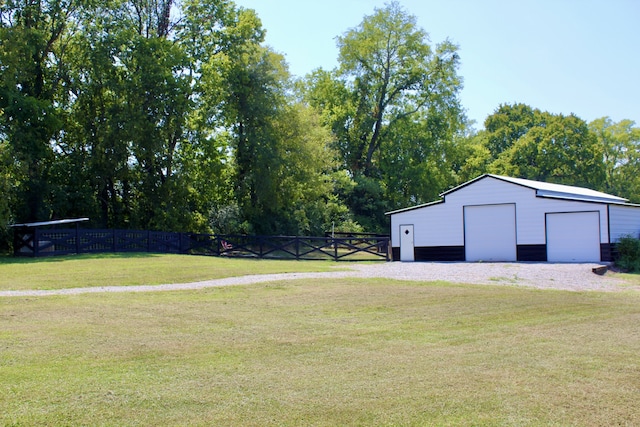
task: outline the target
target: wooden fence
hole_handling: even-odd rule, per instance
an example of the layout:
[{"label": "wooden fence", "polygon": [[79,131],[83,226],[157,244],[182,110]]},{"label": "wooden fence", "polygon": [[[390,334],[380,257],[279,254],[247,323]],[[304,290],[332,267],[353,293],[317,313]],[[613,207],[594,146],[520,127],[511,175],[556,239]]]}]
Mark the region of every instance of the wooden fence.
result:
[{"label": "wooden fence", "polygon": [[62,229],[16,228],[14,232],[14,255],[36,257],[87,253],[132,252],[167,253],[218,256],[263,258],[278,259],[352,261],[373,260],[389,261],[389,236],[370,234],[352,234],[347,237],[257,236],[237,235],[219,235],[128,230]]}]

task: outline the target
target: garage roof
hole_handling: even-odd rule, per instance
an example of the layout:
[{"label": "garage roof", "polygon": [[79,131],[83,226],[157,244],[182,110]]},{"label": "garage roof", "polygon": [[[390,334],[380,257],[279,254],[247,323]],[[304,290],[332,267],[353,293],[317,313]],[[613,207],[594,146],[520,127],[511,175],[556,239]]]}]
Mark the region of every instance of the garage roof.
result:
[{"label": "garage roof", "polygon": [[571,186],[530,180],[490,174],[484,174],[475,179],[445,192],[440,195],[443,197],[463,187],[487,177],[490,177],[536,190],[536,196],[541,197],[557,198],[583,201],[613,203],[619,204],[628,202],[628,199],[581,187]]},{"label": "garage roof", "polygon": [[[536,191],[536,196],[541,197],[590,202],[630,205],[627,199],[601,192],[581,187],[535,181],[526,179],[490,174],[485,174],[440,194],[443,198],[447,195],[476,182],[482,179],[489,177],[532,189]],[[444,199],[437,201],[392,211],[385,214],[389,215],[420,208],[444,202]]]}]

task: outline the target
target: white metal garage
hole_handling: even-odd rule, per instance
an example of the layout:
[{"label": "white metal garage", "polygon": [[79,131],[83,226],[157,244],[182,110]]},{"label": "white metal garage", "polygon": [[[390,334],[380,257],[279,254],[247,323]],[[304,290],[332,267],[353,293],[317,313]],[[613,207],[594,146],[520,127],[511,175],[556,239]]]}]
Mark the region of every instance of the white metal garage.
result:
[{"label": "white metal garage", "polygon": [[441,194],[442,200],[387,213],[391,216],[391,241],[394,260],[441,261],[517,261],[592,262],[611,261],[612,244],[624,235],[640,236],[640,205],[629,204],[626,199],[585,188],[486,174]]}]

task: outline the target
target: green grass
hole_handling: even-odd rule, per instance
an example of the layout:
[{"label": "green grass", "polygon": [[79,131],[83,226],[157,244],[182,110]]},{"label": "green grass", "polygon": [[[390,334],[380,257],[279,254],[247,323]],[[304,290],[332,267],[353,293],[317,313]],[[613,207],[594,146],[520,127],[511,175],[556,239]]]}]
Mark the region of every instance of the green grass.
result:
[{"label": "green grass", "polygon": [[295,272],[328,271],[345,268],[345,264],[339,264],[328,261],[262,260],[235,258],[179,255],[128,254],[102,254],[98,255],[81,255],[33,259],[29,258],[0,258],[0,290],[51,289],[82,287],[139,285],[153,285],[169,283],[184,283],[250,274],[261,274]]},{"label": "green grass", "polygon": [[622,273],[616,273],[616,277],[625,281],[627,287],[639,289],[640,287],[640,274]]},{"label": "green grass", "polygon": [[613,293],[546,291],[500,286],[481,286],[370,280],[342,279],[333,281],[297,281],[181,292],[112,294],[0,299],[0,425],[83,425],[102,426],[215,425],[242,426],[356,425],[457,426],[640,425],[640,407],[636,404],[640,389],[640,292]]}]

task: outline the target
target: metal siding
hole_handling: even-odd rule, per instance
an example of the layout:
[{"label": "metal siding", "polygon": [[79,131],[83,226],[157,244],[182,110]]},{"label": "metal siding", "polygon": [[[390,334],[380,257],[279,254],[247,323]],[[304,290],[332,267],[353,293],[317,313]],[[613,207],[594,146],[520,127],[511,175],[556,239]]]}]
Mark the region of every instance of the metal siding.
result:
[{"label": "metal siding", "polygon": [[614,260],[613,253],[613,245],[609,243],[602,243],[600,246],[600,253],[601,261],[604,262],[610,262]]},{"label": "metal siding", "polygon": [[450,203],[452,198],[454,203],[461,203],[469,205],[478,204],[493,204],[516,203],[517,231],[517,242],[521,245],[544,244],[546,240],[545,229],[545,214],[551,212],[576,212],[588,210],[596,210],[600,212],[600,227],[601,233],[600,238],[602,242],[608,242],[607,211],[607,204],[589,203],[574,201],[541,198],[536,196],[535,190],[491,178],[486,178],[460,190],[446,198],[446,204]]},{"label": "metal siding", "polygon": [[548,201],[536,197],[535,190],[489,177],[477,182],[454,193],[447,197],[446,204],[456,204],[461,211],[463,205],[475,205],[516,203],[517,233],[517,244],[545,244],[544,219],[544,210],[540,204]]},{"label": "metal siding", "polygon": [[607,205],[603,204],[561,200],[537,198],[535,203],[532,203],[525,211],[522,206],[518,206],[518,215],[519,227],[518,244],[538,244],[545,243],[546,239],[545,222],[545,214],[550,213],[563,213],[593,211],[598,211],[600,220],[599,226],[600,232],[600,241],[604,243],[609,242]]},{"label": "metal siding", "polygon": [[636,238],[640,238],[640,207],[628,206],[610,205],[610,219],[611,241],[613,243],[617,241],[622,237],[626,235],[631,235]]},{"label": "metal siding", "polygon": [[545,214],[551,212],[576,212],[588,210],[596,210],[600,212],[600,238],[603,243],[608,242],[608,224],[607,205],[603,204],[553,199],[537,198],[535,190],[489,177],[463,188],[447,196],[445,205],[455,205],[458,209],[460,205],[516,203],[517,231],[517,241],[519,245],[545,244],[546,240],[545,221]]},{"label": "metal siding", "polygon": [[[547,213],[562,212],[598,211],[600,215],[600,242],[609,243],[609,234],[607,204],[541,198],[536,196],[536,190],[491,177],[487,177],[462,187],[454,192],[446,194],[444,203],[436,204],[394,214],[391,214],[391,233],[393,246],[399,246],[398,234],[399,224],[414,224],[415,247],[464,246],[464,228],[463,209],[465,205],[479,205],[516,203],[516,239],[518,245],[546,245],[546,232],[545,217]],[[617,228],[612,225],[612,236]],[[633,208],[639,212],[640,208]]]},{"label": "metal siding", "polygon": [[391,237],[393,246],[400,246],[399,231],[400,225],[407,224],[414,224],[414,243],[416,247],[421,246],[463,246],[462,217],[462,208],[458,211],[454,210],[447,204],[439,204],[418,209],[391,215]]},{"label": "metal siding", "polygon": [[467,205],[498,204],[509,203],[522,200],[535,198],[535,190],[498,180],[494,178],[486,178],[446,196],[445,200],[446,204],[456,204],[460,206]]}]

